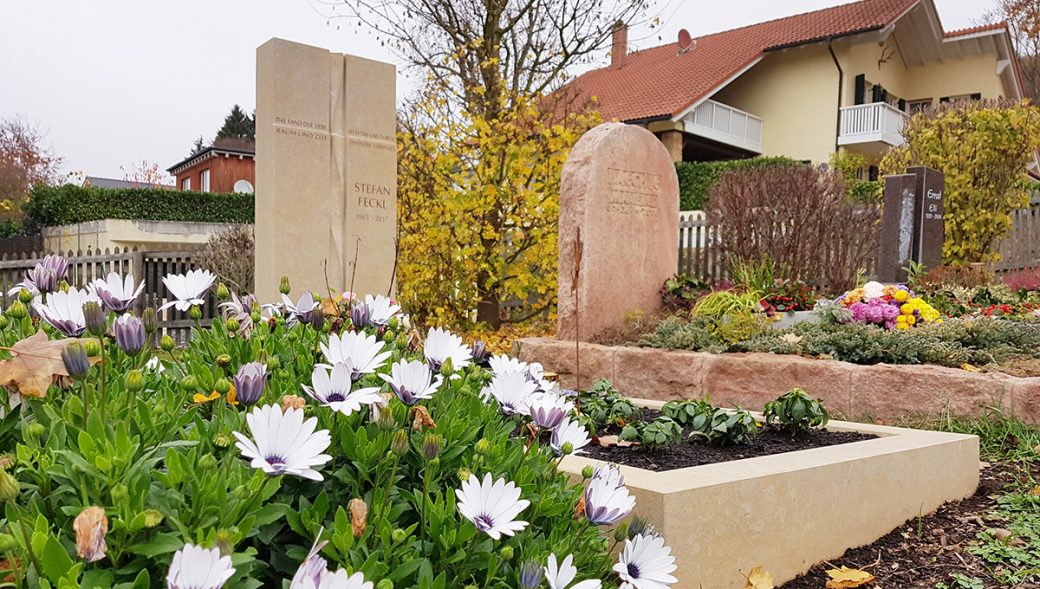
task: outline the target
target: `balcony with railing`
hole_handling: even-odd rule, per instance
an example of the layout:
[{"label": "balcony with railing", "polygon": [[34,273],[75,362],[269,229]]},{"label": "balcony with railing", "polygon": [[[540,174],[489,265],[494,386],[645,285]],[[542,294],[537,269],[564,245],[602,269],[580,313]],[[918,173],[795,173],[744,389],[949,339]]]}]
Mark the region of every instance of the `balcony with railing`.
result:
[{"label": "balcony with railing", "polygon": [[712,100],[706,100],[682,118],[685,132],[756,153],[762,153],[763,119],[741,110]]},{"label": "balcony with railing", "polygon": [[851,106],[841,107],[840,132],[838,139],[838,145],[862,145],[869,144],[876,147],[901,145],[904,141],[901,134],[907,115],[898,109],[884,102],[873,103]]}]

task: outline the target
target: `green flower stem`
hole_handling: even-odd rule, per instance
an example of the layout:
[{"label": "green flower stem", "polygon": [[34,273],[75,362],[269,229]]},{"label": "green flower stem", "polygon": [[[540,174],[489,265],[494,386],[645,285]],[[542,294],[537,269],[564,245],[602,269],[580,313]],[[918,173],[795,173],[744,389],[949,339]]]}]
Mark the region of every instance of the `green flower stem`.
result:
[{"label": "green flower stem", "polygon": [[29,557],[38,575],[42,577],[44,575],[43,570],[38,559],[33,550],[32,546],[31,537],[23,519],[19,519],[19,526],[21,529],[24,539]]},{"label": "green flower stem", "polygon": [[492,587],[491,583],[497,573],[500,564],[500,560],[496,552],[492,551],[489,555],[487,573],[485,580],[485,588]]},{"label": "green flower stem", "polygon": [[256,507],[256,503],[262,499],[262,496],[268,485],[273,477],[265,475],[264,480],[257,490],[246,504],[246,508],[232,523],[236,525],[250,512]]},{"label": "green flower stem", "polygon": [[107,366],[105,350],[106,346],[103,338],[99,338],[100,342],[101,358],[101,369],[100,392],[100,407],[102,422],[106,422],[106,416],[107,396],[106,392],[107,374]]}]

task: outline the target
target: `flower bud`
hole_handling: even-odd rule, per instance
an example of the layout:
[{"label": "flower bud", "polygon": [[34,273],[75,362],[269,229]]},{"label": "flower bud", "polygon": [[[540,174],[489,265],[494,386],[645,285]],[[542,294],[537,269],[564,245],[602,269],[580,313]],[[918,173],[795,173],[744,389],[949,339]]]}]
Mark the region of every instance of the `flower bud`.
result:
[{"label": "flower bud", "polygon": [[213,438],[214,445],[220,448],[226,448],[230,446],[232,441],[231,437],[225,434],[216,434]]},{"label": "flower bud", "polygon": [[364,500],[357,498],[353,498],[348,504],[348,509],[350,514],[352,531],[355,538],[359,538],[364,532],[366,528],[366,519],[368,511],[368,507]]},{"label": "flower bud", "polygon": [[37,439],[41,436],[47,432],[47,427],[37,421],[34,421],[28,425],[25,431],[28,435],[32,437]]},{"label": "flower bud", "polygon": [[512,546],[507,546],[502,547],[499,552],[500,557],[505,561],[509,561],[513,558],[514,554],[514,550]]},{"label": "flower bud", "polygon": [[87,339],[83,341],[83,346],[86,352],[89,357],[96,357],[100,355],[102,350],[100,342],[96,339]]},{"label": "flower bud", "polygon": [[437,457],[441,449],[441,436],[437,434],[427,433],[423,438],[421,446],[422,454],[427,460],[431,460]]},{"label": "flower bud", "polygon": [[8,308],[6,313],[13,319],[20,320],[28,316],[28,311],[26,305],[19,300],[12,303]]},{"label": "flower bud", "polygon": [[280,281],[279,288],[279,293],[286,295],[290,294],[291,288],[289,280],[287,276],[282,276]]},{"label": "flower bud", "polygon": [[128,371],[124,377],[124,383],[128,391],[134,392],[138,392],[144,389],[144,378],[143,373],[139,370],[135,369],[135,370]]},{"label": "flower bud", "polygon": [[7,534],[0,534],[0,554],[10,554],[14,550],[17,545],[14,536]]},{"label": "flower bud", "polygon": [[225,327],[228,332],[233,333],[237,332],[240,328],[240,324],[238,320],[234,317],[229,317],[225,322]]},{"label": "flower bud", "polygon": [[70,287],[69,283],[65,280],[63,279],[58,283],[57,288],[59,291],[67,293]]},{"label": "flower bud", "polygon": [[[390,431],[396,427],[396,419],[393,405],[388,404],[385,406],[380,406],[378,409],[378,414],[375,420],[376,426],[383,431]],[[373,403],[370,407],[376,408],[377,404]]]},{"label": "flower bud", "polygon": [[217,532],[215,541],[214,543],[216,548],[218,548],[222,556],[230,556],[233,552],[233,547],[234,545],[231,533],[222,529]]},{"label": "flower bud", "polygon": [[9,325],[9,319],[4,315],[0,315],[0,330],[6,329]]},{"label": "flower bud", "polygon": [[68,345],[62,352],[62,357],[66,370],[70,377],[78,380],[85,377],[89,368],[89,361],[86,350],[77,341]]},{"label": "flower bud", "polygon": [[187,375],[181,379],[180,384],[181,387],[184,392],[193,392],[197,390],[197,382],[196,378],[192,375]]},{"label": "flower bud", "polygon": [[82,308],[86,329],[91,334],[97,337],[103,336],[107,330],[107,319],[105,314],[98,303],[91,301],[83,304]]},{"label": "flower bud", "polygon": [[474,447],[474,451],[479,455],[486,455],[490,452],[491,448],[490,442],[486,438],[482,438],[477,441]]},{"label": "flower bud", "polygon": [[306,399],[300,396],[289,394],[282,396],[281,405],[283,412],[284,412],[290,409],[297,409],[295,410],[303,409],[306,405]]},{"label": "flower bud", "polygon": [[169,335],[164,335],[160,340],[160,347],[163,351],[170,352],[175,348],[175,342],[173,338]]},{"label": "flower bud", "polygon": [[143,312],[141,317],[146,333],[150,335],[156,331],[158,327],[158,319],[156,310],[151,307],[147,307]]},{"label": "flower bud", "polygon": [[15,461],[14,455],[10,454],[2,454],[0,457],[0,470],[7,470],[14,465]]},{"label": "flower bud", "polygon": [[395,584],[389,579],[383,578],[375,585],[375,589],[393,589]]},{"label": "flower bud", "polygon": [[94,562],[104,557],[107,550],[105,539],[108,529],[108,521],[104,511],[101,507],[93,506],[88,506],[74,519],[73,526],[76,536],[77,555],[88,562]]},{"label": "flower bud", "polygon": [[457,470],[457,477],[460,482],[464,482],[469,480],[473,473],[468,469],[463,467]]},{"label": "flower bud", "polygon": [[443,377],[447,378],[454,374],[454,368],[452,358],[448,356],[441,365],[440,372]]},{"label": "flower bud", "polygon": [[628,538],[629,521],[623,521],[614,529],[614,540],[619,543],[623,541]]},{"label": "flower bud", "polygon": [[197,464],[200,469],[205,470],[213,470],[217,467],[217,463],[216,458],[211,454],[207,453],[200,457]]},{"label": "flower bud", "polygon": [[153,528],[159,525],[163,521],[164,517],[162,513],[155,509],[148,509],[143,512],[144,518],[144,528]]},{"label": "flower bud", "polygon": [[214,382],[213,390],[221,395],[226,395],[229,391],[231,387],[231,383],[225,378],[221,377]]},{"label": "flower bud", "polygon": [[230,294],[228,287],[222,282],[217,285],[216,294],[217,298],[223,301],[227,300],[229,298]]},{"label": "flower bud", "polygon": [[239,402],[246,406],[251,406],[257,403],[260,399],[263,393],[267,378],[267,366],[258,362],[251,362],[241,366],[233,379],[233,383]]},{"label": "flower bud", "polygon": [[569,441],[562,444],[561,450],[563,455],[569,455],[573,453],[573,444]]},{"label": "flower bud", "polygon": [[409,451],[409,438],[407,433],[403,430],[399,430],[395,433],[391,443],[391,450],[396,456],[401,456],[405,454]]},{"label": "flower bud", "polygon": [[114,321],[113,328],[113,334],[118,347],[128,355],[135,356],[143,349],[147,337],[143,322],[139,319],[129,314],[123,314]]},{"label": "flower bud", "polygon": [[277,370],[280,366],[280,358],[277,356],[271,356],[266,360],[265,364],[268,370],[268,371],[272,371]]},{"label": "flower bud", "polygon": [[383,342],[387,344],[393,343],[396,339],[394,333],[388,330],[382,325],[378,330],[382,332],[380,335]]},{"label": "flower bud", "polygon": [[18,301],[24,304],[24,305],[28,305],[33,302],[34,297],[32,293],[26,288],[22,288],[18,294]]},{"label": "flower bud", "polygon": [[262,319],[262,317],[259,311],[258,311],[253,310],[250,314],[250,318],[253,323],[259,323]]},{"label": "flower bud", "polygon": [[486,343],[482,341],[478,340],[471,344],[471,353],[474,363],[480,364],[487,360],[488,354]]},{"label": "flower bud", "polygon": [[119,504],[125,501],[129,498],[129,492],[127,486],[121,483],[117,483],[110,489],[110,496],[114,504]]},{"label": "flower bud", "polygon": [[309,322],[310,326],[317,331],[322,331],[325,326],[326,322],[324,315],[319,308],[313,313],[311,314]]},{"label": "flower bud", "polygon": [[217,356],[216,359],[216,364],[221,368],[227,367],[231,364],[232,360],[231,356],[225,353]]},{"label": "flower bud", "polygon": [[590,479],[594,473],[594,468],[590,465],[586,465],[582,470],[582,475],[583,479]]},{"label": "flower bud", "polygon": [[520,586],[524,589],[537,589],[541,584],[543,572],[540,564],[534,560],[526,560],[521,564],[520,571]]},{"label": "flower bud", "polygon": [[20,491],[20,484],[13,476],[5,470],[0,470],[0,503],[2,503],[15,500]]},{"label": "flower bud", "polygon": [[200,305],[192,305],[188,312],[188,317],[192,320],[197,321],[202,318],[202,311]]},{"label": "flower bud", "polygon": [[406,540],[408,536],[404,529],[396,528],[391,531],[391,539],[394,544],[399,544]]}]

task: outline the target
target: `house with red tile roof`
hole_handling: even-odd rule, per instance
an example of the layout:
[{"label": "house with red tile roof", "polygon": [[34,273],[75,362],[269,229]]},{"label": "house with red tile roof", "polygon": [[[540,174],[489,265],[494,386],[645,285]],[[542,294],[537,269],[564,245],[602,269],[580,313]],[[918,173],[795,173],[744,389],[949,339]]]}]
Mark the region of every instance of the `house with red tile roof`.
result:
[{"label": "house with red tile roof", "polygon": [[579,76],[566,87],[580,98],[594,100],[605,120],[616,120],[645,126],[660,138],[676,161],[705,161],[781,154],[804,161],[827,162],[833,152],[843,149],[863,154],[873,163],[888,149],[903,142],[899,132],[908,115],[943,101],[1023,97],[1019,66],[1006,24],[1001,23],[956,31],[944,31],[932,0],[864,0],[690,39],[682,34],[677,42],[629,53],[626,28],[621,24],[614,29],[611,64]]}]

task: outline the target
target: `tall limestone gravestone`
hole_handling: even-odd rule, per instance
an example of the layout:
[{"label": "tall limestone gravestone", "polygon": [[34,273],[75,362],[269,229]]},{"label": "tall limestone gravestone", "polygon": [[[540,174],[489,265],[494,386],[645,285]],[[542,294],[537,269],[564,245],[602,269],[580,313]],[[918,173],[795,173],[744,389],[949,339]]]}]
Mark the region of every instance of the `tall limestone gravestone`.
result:
[{"label": "tall limestone gravestone", "polygon": [[325,294],[326,284],[336,292],[350,288],[359,293],[386,293],[391,289],[394,269],[396,228],[396,71],[393,65],[274,38],[257,48],[256,119],[256,218],[255,233],[256,291],[261,300],[277,300],[279,277],[288,276],[297,295],[307,289]]},{"label": "tall limestone gravestone", "polygon": [[889,175],[885,177],[884,206],[881,223],[878,265],[878,279],[884,282],[905,282],[907,275],[905,269],[910,261],[919,263],[929,269],[941,265],[944,236],[944,175],[936,170],[924,167],[909,167],[906,174]]},{"label": "tall limestone gravestone", "polygon": [[663,144],[650,132],[640,127],[618,123],[604,123],[587,132],[576,144],[563,168],[560,188],[558,338],[588,340],[623,324],[631,312],[653,313],[661,308],[660,290],[666,279],[677,272],[679,187],[673,162]]}]

